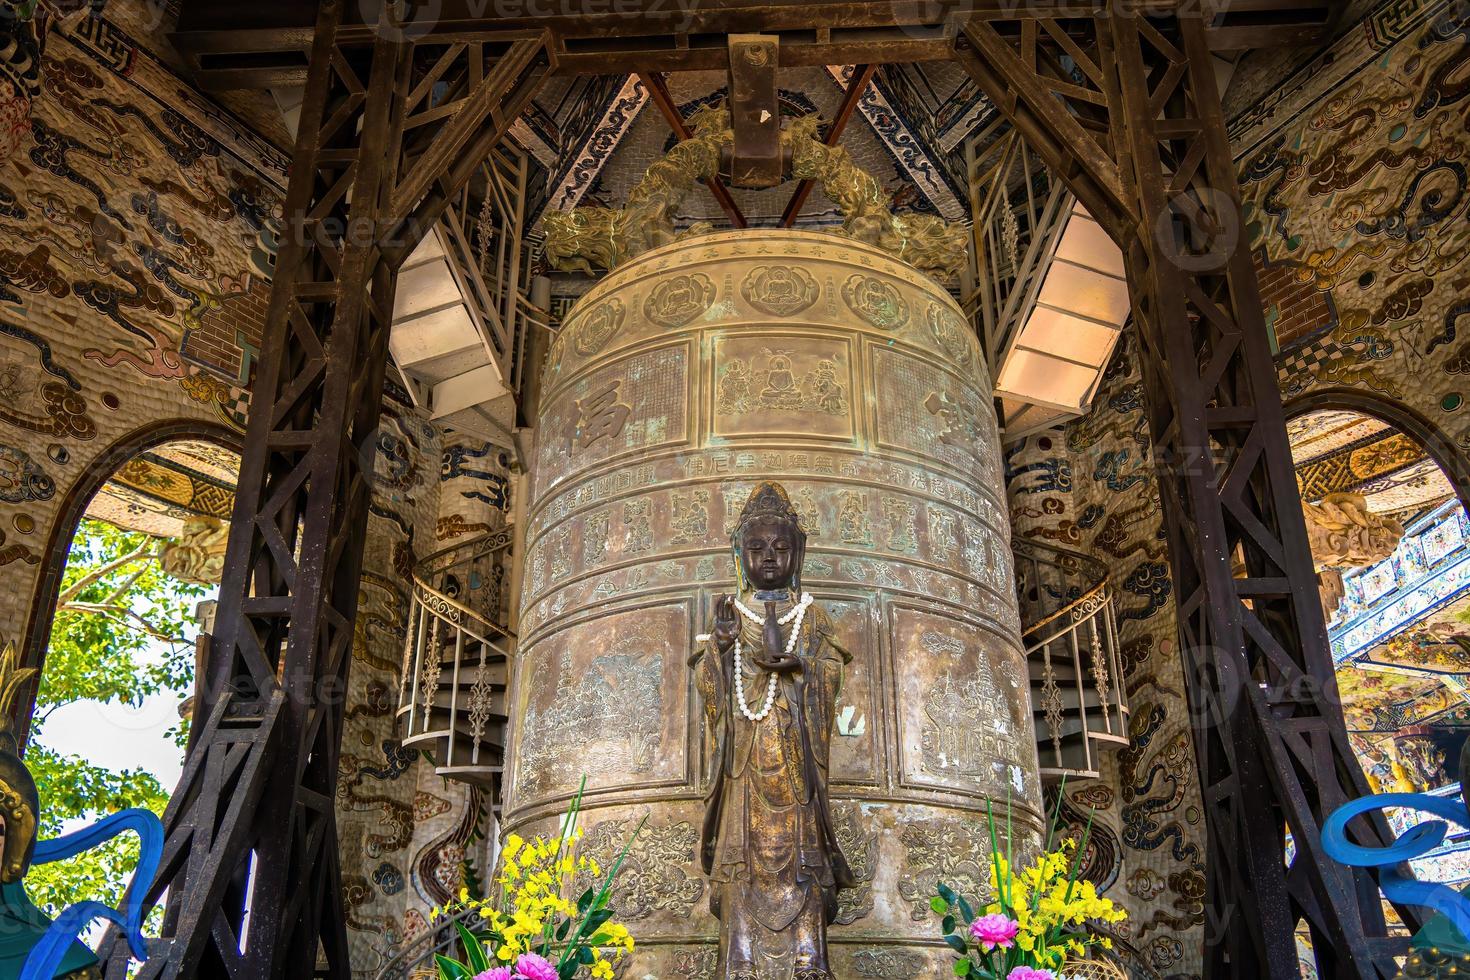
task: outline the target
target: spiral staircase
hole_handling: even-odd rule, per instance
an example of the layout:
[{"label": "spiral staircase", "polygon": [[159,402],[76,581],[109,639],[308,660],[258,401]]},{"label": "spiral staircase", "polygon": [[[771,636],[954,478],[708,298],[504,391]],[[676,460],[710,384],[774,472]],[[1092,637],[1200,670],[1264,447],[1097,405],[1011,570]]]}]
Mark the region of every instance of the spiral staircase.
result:
[{"label": "spiral staircase", "polygon": [[1098,778],[1103,754],[1127,745],[1129,708],[1123,683],[1115,612],[1106,565],[1086,554],[1017,537],[1013,542],[1021,614],[1023,644],[1027,658],[1041,775],[1045,782]]},{"label": "spiral staircase", "polygon": [[502,561],[512,542],[511,531],[503,528],[424,558],[414,574],[397,716],[402,745],[425,751],[440,776],[478,785],[487,791],[497,818],[500,812],[508,720],[508,691],[515,635],[506,625],[460,601],[472,575],[485,573]]}]

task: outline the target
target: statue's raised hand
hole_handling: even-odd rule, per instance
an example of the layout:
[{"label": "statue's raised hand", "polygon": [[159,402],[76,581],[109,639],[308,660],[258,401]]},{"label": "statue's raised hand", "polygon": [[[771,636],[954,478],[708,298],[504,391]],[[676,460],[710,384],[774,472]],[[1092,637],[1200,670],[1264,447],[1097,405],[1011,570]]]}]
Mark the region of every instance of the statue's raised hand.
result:
[{"label": "statue's raised hand", "polygon": [[740,626],[734,596],[726,594],[719,597],[714,605],[715,620],[712,635],[719,650],[723,653],[732,647],[740,631]]}]

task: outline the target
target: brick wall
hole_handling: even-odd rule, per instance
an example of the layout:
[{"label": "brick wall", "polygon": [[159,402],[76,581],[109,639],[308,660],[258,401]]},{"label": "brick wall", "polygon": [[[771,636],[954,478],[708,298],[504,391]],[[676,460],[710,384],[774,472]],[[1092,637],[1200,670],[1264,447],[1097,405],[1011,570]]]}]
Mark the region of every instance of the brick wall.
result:
[{"label": "brick wall", "polygon": [[268,309],[270,290],[270,282],[259,276],[250,276],[245,288],[236,293],[220,297],[218,305],[211,307],[201,318],[198,326],[186,331],[181,346],[181,353],[185,359],[242,386],[247,386],[249,370],[258,352]]},{"label": "brick wall", "polygon": [[1303,268],[1299,263],[1288,261],[1266,263],[1261,252],[1257,251],[1254,256],[1267,323],[1272,327],[1278,351],[1289,351],[1326,332],[1337,324],[1337,316],[1330,292],[1317,288],[1315,274],[1299,275]]}]

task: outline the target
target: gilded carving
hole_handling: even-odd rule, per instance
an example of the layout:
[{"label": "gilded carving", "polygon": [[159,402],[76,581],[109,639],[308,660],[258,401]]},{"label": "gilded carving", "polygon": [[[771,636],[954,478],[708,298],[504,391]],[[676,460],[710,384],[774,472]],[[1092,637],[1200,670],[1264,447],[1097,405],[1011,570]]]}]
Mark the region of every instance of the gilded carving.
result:
[{"label": "gilded carving", "polygon": [[974,441],[979,438],[980,430],[978,421],[972,408],[961,401],[954,398],[947,392],[935,392],[930,394],[923,404],[944,425],[938,437],[946,444],[964,448],[972,446]]},{"label": "gilded carving", "polygon": [[936,507],[931,506],[927,508],[929,532],[929,546],[933,557],[942,562],[950,561],[953,550],[956,546],[955,531],[956,521],[954,516]]},{"label": "gilded carving", "polygon": [[674,968],[676,976],[688,980],[715,980],[719,965],[718,952],[714,947],[702,947],[704,948],[680,950],[674,957]]},{"label": "gilded carving", "polygon": [[930,690],[924,701],[925,722],[922,731],[924,769],[936,775],[974,778],[991,775],[993,763],[1015,760],[1015,733],[1009,706],[990,677],[985,661],[980,659],[977,676],[958,680],[948,673],[941,674],[935,687]]},{"label": "gilded carving", "polygon": [[819,298],[820,290],[811,274],[798,266],[757,266],[749,272],[742,283],[741,292],[747,303],[759,311],[773,316],[784,317],[791,316],[808,308]]},{"label": "gilded carving", "polygon": [[653,546],[653,533],[651,525],[651,501],[644,499],[626,501],[623,506],[623,524],[627,532],[626,542],[623,550],[625,554],[639,554],[649,551]]},{"label": "gilded carving", "polygon": [[632,406],[620,401],[619,389],[621,385],[621,378],[611,381],[587,397],[576,401],[579,413],[575,440],[582,449],[586,449],[602,438],[616,439],[621,433],[632,411]]},{"label": "gilded carving", "polygon": [[921,957],[915,953],[888,948],[862,949],[853,955],[854,970],[859,977],[880,980],[891,980],[902,977],[918,977],[923,969],[923,962]]},{"label": "gilded carving", "polygon": [[643,774],[652,769],[660,740],[663,710],[663,656],[653,652],[665,644],[645,632],[630,637],[620,651],[598,656],[579,675],[568,665],[554,672],[556,689],[547,707],[537,708],[537,695],[553,672],[538,672],[534,676],[518,759],[518,781],[522,790],[538,792],[548,786],[569,783],[587,766],[586,748],[591,740],[598,744],[597,763],[605,772]]},{"label": "gilded carving", "polygon": [[620,328],[625,317],[625,309],[623,304],[618,298],[610,298],[595,306],[584,315],[578,324],[573,335],[573,346],[577,353],[584,356],[590,356],[600,350],[605,344]]},{"label": "gilded carving", "polygon": [[909,822],[901,831],[900,841],[905,853],[904,865],[899,881],[899,894],[910,906],[910,918],[916,922],[927,920],[933,915],[928,902],[937,892],[937,885],[940,881],[979,904],[986,903],[992,899],[988,871],[983,865],[990,852],[990,840],[981,825],[970,821],[934,820]]},{"label": "gilded carving", "polygon": [[[632,191],[624,209],[581,207],[545,215],[545,255],[554,269],[592,273],[594,266],[611,269],[650,249],[711,231],[709,223],[698,223],[682,231],[674,231],[674,213],[697,178],[713,178],[719,173],[722,148],[734,142],[729,112],[721,106],[710,106],[693,113],[687,121],[693,133],[653,164]],[[780,133],[780,141],[792,160],[791,178],[819,181],[826,196],[840,207],[846,219],[837,233],[875,246],[924,272],[953,279],[965,265],[969,246],[969,231],[962,223],[949,224],[931,215],[893,214],[889,195],[876,178],[857,167],[843,146],[827,146],[819,134],[820,119],[814,114],[792,120]]]},{"label": "gilded carving", "polygon": [[916,507],[913,502],[900,498],[884,496],[881,502],[884,516],[889,525],[887,548],[893,551],[904,552],[915,552],[917,548],[917,537],[915,524]]},{"label": "gilded carving", "polygon": [[838,378],[838,365],[834,360],[822,357],[810,371],[798,374],[792,364],[793,351],[763,348],[762,353],[749,359],[731,358],[721,370],[716,397],[716,412],[733,417],[759,411],[789,411],[816,412],[836,416],[844,415],[848,412],[847,388]]},{"label": "gilded carving", "polygon": [[607,510],[600,510],[587,516],[584,521],[582,531],[583,557],[583,566],[590,568],[601,563],[605,554],[609,532],[610,520]]},{"label": "gilded carving", "polygon": [[572,569],[572,558],[571,527],[565,525],[555,533],[550,547],[551,557],[551,576],[553,583],[569,575]]},{"label": "gilded carving", "polygon": [[644,314],[646,318],[664,327],[673,328],[685,326],[710,309],[715,297],[715,287],[708,277],[699,273],[690,273],[661,278],[651,291],[644,304]]},{"label": "gilded carving", "polygon": [[940,346],[957,365],[969,366],[972,356],[972,347],[970,341],[970,332],[959,318],[951,311],[932,301],[927,308],[927,317],[929,328]]},{"label": "gilded carving", "polygon": [[811,487],[803,487],[793,498],[793,503],[797,511],[803,529],[809,538],[820,537],[821,518],[819,509],[815,501]]},{"label": "gilded carving", "polygon": [[[621,920],[631,922],[649,918],[654,912],[663,911],[687,919],[704,892],[705,883],[698,874],[689,874],[697,859],[699,830],[685,820],[668,826],[644,825],[629,848],[612,890],[611,902]],[[578,853],[592,857],[604,869],[611,868],[632,834],[633,826],[628,818],[602,821],[588,832],[579,846]],[[584,875],[575,882],[574,895],[598,884],[590,875]]]},{"label": "gilded carving", "polygon": [[906,324],[909,318],[909,307],[894,285],[877,277],[857,273],[849,277],[843,287],[842,294],[849,308],[867,323],[884,330],[895,330]]}]

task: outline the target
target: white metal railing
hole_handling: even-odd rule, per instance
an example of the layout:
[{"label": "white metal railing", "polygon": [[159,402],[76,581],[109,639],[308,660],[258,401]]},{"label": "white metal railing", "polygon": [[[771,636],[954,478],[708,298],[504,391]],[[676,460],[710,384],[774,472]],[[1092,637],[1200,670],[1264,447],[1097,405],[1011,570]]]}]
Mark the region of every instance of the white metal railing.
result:
[{"label": "white metal railing", "polygon": [[430,580],[441,580],[448,572],[503,549],[508,539],[506,533],[496,533],[423,560],[413,580],[397,715],[402,745],[422,747],[429,752],[440,775],[484,786],[492,790],[492,805],[498,809],[506,739],[508,694],[515,636],[507,629],[442,591]]},{"label": "white metal railing", "polygon": [[1115,609],[1105,566],[1085,555],[1023,539],[1014,542],[1023,614],[1023,643],[1028,663],[1042,777],[1047,780],[1093,778],[1100,775],[1099,750],[1129,744],[1128,704],[1121,664]]}]

